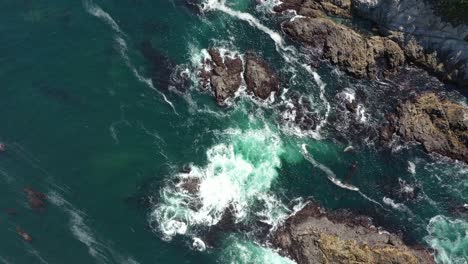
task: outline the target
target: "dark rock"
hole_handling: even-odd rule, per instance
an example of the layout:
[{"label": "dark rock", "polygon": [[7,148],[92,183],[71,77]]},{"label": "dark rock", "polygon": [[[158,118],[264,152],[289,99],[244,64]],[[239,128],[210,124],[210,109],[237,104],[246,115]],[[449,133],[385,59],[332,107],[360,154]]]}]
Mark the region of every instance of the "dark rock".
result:
[{"label": "dark rock", "polygon": [[199,192],[201,183],[200,178],[192,177],[185,177],[179,179],[180,181],[177,186],[185,191],[186,191],[191,194],[196,194]]},{"label": "dark rock", "polygon": [[299,17],[283,23],[283,31],[294,39],[304,44],[318,55],[327,59],[337,65],[348,73],[359,78],[376,78],[379,72],[390,73],[395,71],[404,64],[405,58],[403,52],[396,43],[389,39],[377,36],[369,38],[365,38],[353,30],[345,26],[337,24],[330,19],[324,18]]},{"label": "dark rock", "polygon": [[162,89],[167,89],[171,83],[170,79],[174,66],[168,57],[161,52],[155,49],[152,45],[151,40],[146,40],[139,44],[139,49],[142,55],[144,56],[148,63],[148,73],[150,74],[153,85],[157,88]]},{"label": "dark rock", "polygon": [[397,109],[396,114],[396,121],[394,121],[397,133],[406,141],[415,141],[421,143],[427,152],[433,152],[456,159],[468,162],[468,121],[466,118],[468,115],[468,108],[448,100],[439,98],[436,94],[429,92],[417,96],[400,104]]},{"label": "dark rock", "polygon": [[281,122],[285,123],[292,122],[299,127],[302,131],[312,131],[316,129],[318,121],[316,114],[314,113],[312,103],[304,97],[294,93],[291,97],[291,101],[287,104],[279,106],[279,110],[281,111]]},{"label": "dark rock", "polygon": [[218,50],[214,48],[210,48],[208,52],[211,57],[211,58],[216,65],[220,67],[225,67],[223,58],[221,56],[219,50]]},{"label": "dark rock", "polygon": [[41,209],[45,208],[47,196],[44,194],[40,192],[36,191],[29,187],[28,187],[23,190],[26,192],[29,204],[32,209]]},{"label": "dark rock", "polygon": [[398,236],[385,232],[381,232],[373,226],[370,218],[353,214],[348,211],[342,210],[327,212],[314,203],[309,203],[300,211],[288,218],[283,226],[279,227],[272,237],[272,244],[280,249],[282,254],[290,257],[300,264],[341,263],[373,263],[391,264],[404,263],[436,263],[426,249],[407,247]]},{"label": "dark rock", "polygon": [[279,13],[283,12],[287,10],[294,10],[300,15],[312,17],[323,17],[322,11],[323,12],[330,15],[346,17],[350,17],[351,13],[351,0],[284,0],[278,5],[274,7],[274,11]]},{"label": "dark rock", "polygon": [[257,57],[251,54],[247,54],[245,60],[246,62],[244,76],[247,86],[248,90],[252,92],[256,96],[262,99],[266,99],[270,96],[271,92],[278,91],[279,87],[279,82],[276,76],[265,62]]},{"label": "dark rock", "polygon": [[241,74],[243,70],[242,61],[240,57],[236,56],[232,58],[227,56],[221,56],[219,50],[213,48],[209,50],[210,58],[212,59],[204,62],[205,65],[212,69],[209,71],[202,69],[199,74],[203,86],[207,87],[209,83],[215,94],[216,100],[219,105],[223,105],[226,99],[234,97],[240,86],[242,81],[242,77]]},{"label": "dark rock", "polygon": [[356,101],[357,100],[352,100],[354,101],[347,101],[345,104],[346,109],[351,112],[354,113],[356,113],[358,105]]}]

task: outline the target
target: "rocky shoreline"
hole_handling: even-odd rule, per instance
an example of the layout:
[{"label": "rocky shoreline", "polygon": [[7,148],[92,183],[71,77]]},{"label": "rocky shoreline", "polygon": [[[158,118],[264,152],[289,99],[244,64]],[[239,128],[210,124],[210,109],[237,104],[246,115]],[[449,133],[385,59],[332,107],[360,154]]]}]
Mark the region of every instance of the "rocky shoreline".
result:
[{"label": "rocky shoreline", "polygon": [[389,142],[394,134],[401,136],[406,141],[420,143],[428,153],[432,152],[463,161],[468,162],[468,107],[453,102],[445,98],[441,98],[434,93],[428,92],[416,96],[400,103],[395,112],[389,115],[388,119],[389,123],[381,128],[381,139],[385,142]]},{"label": "rocky shoreline", "polygon": [[435,263],[433,257],[427,249],[420,247],[407,245],[397,236],[375,227],[369,217],[357,215],[345,210],[332,211],[328,212],[313,202],[309,202],[303,209],[288,218],[283,225],[272,234],[271,243],[276,247],[280,249],[280,253],[293,259],[299,264],[340,263],[398,264]]},{"label": "rocky shoreline", "polygon": [[[355,77],[374,79],[378,76],[377,72],[395,72],[407,62],[420,66],[444,81],[454,83],[463,88],[468,88],[468,43],[465,39],[468,35],[468,26],[462,25],[454,27],[450,24],[442,22],[433,12],[429,6],[420,1],[408,0],[393,1],[369,0],[286,0],[273,9],[279,13],[289,10],[295,11],[298,16],[284,23],[283,28],[285,33],[311,50],[318,59],[326,59]],[[375,30],[381,34],[367,37],[344,25],[338,23],[331,19],[327,15],[346,18],[357,17],[367,19],[375,23]]]}]

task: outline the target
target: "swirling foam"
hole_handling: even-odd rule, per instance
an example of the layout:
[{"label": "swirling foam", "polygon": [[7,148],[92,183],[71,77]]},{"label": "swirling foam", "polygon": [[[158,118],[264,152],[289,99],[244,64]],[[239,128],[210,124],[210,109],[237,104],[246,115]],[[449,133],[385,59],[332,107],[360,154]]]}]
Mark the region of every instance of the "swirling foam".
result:
[{"label": "swirling foam", "polygon": [[262,264],[266,263],[271,264],[293,264],[297,263],[288,258],[282,256],[277,253],[273,249],[259,245],[253,242],[245,241],[241,240],[237,238],[230,238],[228,241],[229,244],[224,251],[224,263],[239,264],[249,263],[254,264]]},{"label": "swirling foam", "polygon": [[[267,128],[262,129],[242,131],[238,130],[230,130],[224,131],[229,143],[223,143],[213,146],[206,153],[208,163],[204,166],[192,166],[191,171],[187,173],[180,173],[174,176],[179,180],[197,182],[199,189],[195,194],[188,192],[179,186],[170,184],[161,190],[161,202],[154,210],[151,215],[150,220],[157,223],[157,226],[167,240],[176,235],[190,233],[195,226],[213,226],[220,222],[225,212],[229,210],[237,223],[246,219],[250,213],[250,207],[255,203],[271,205],[274,198],[268,192],[273,182],[279,176],[277,171],[281,166],[280,156],[285,152],[280,137]],[[279,212],[271,214],[261,211],[263,217],[269,216],[281,218],[284,214]],[[276,223],[275,219],[268,219],[267,222]]]},{"label": "swirling foam", "polygon": [[436,259],[439,264],[466,264],[468,259],[468,222],[460,219],[452,219],[442,215],[437,215],[431,219],[427,227],[427,230],[429,234],[425,239],[430,246],[436,250]]}]

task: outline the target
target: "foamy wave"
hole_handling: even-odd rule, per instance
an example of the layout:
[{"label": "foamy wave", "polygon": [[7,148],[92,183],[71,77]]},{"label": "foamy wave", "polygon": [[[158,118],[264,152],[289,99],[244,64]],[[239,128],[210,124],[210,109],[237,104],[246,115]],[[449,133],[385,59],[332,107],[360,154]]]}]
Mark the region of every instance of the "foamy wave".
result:
[{"label": "foamy wave", "polygon": [[393,199],[386,197],[385,196],[382,200],[385,204],[397,210],[408,212],[410,212],[409,208],[405,205],[401,203],[396,203]]},{"label": "foamy wave", "polygon": [[235,237],[230,237],[227,241],[228,246],[225,248],[223,256],[223,263],[240,264],[248,263],[255,264],[295,264],[296,262],[286,257],[281,256],[274,250],[265,246],[260,245],[253,242],[242,240]]},{"label": "foamy wave", "polygon": [[[278,209],[268,205],[275,204],[274,199],[268,192],[273,181],[278,175],[277,169],[281,167],[280,155],[284,152],[280,137],[267,128],[262,129],[243,131],[233,129],[224,131],[229,143],[215,145],[206,152],[208,162],[204,167],[192,166],[190,172],[174,175],[181,182],[175,186],[170,184],[161,190],[161,202],[151,214],[151,221],[155,221],[166,239],[170,239],[177,234],[188,234],[197,226],[213,226],[219,222],[228,211],[236,222],[243,222],[251,212],[250,208],[252,204],[257,203],[263,204],[265,209]],[[281,212],[269,213],[260,210],[259,216],[273,219],[266,219],[263,221],[274,223],[282,216]],[[188,183],[197,191],[191,191],[184,187]]]},{"label": "foamy wave", "polygon": [[427,231],[429,235],[425,238],[426,242],[434,249],[436,250],[436,259],[439,264],[466,264],[468,257],[468,222],[460,219],[454,219],[441,215],[437,215],[431,219],[427,227]]},{"label": "foamy wave", "polygon": [[280,49],[285,49],[285,43],[283,39],[280,34],[272,30],[265,26],[256,18],[251,14],[234,10],[226,6],[224,0],[206,0],[202,5],[202,10],[205,11],[214,10],[218,10],[227,14],[234,17],[247,22],[252,26],[257,28],[263,32],[269,35],[270,37]]}]

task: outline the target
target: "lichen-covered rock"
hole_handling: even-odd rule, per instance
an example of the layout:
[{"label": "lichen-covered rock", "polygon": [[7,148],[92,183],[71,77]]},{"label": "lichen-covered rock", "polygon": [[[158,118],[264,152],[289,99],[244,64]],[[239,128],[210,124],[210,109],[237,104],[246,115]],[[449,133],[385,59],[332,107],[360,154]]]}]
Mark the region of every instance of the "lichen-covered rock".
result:
[{"label": "lichen-covered rock", "polygon": [[405,60],[403,52],[397,44],[391,40],[377,36],[366,38],[346,26],[340,25],[327,18],[298,17],[283,24],[283,28],[286,33],[293,38],[298,41],[305,44],[314,51],[314,53],[329,60],[353,76],[360,78],[376,78],[380,70],[384,74],[395,71],[403,64]]},{"label": "lichen-covered rock", "polygon": [[[351,17],[351,0],[284,0],[278,5],[274,7],[274,11],[279,12],[283,12],[287,10],[294,10],[300,15],[310,16],[311,13],[320,16],[320,12],[324,12],[331,15],[346,17]],[[315,17],[314,15],[311,17]]]},{"label": "lichen-covered rock", "polygon": [[244,76],[247,87],[249,91],[253,92],[254,95],[262,99],[267,99],[273,91],[278,91],[279,87],[279,82],[276,76],[266,63],[262,60],[252,54],[247,54],[245,58],[245,71]]},{"label": "lichen-covered rock", "polygon": [[319,264],[323,263],[344,264],[354,263],[383,264],[399,264],[435,263],[432,256],[425,249],[417,249],[406,246],[399,237],[389,233],[380,231],[373,226],[369,218],[355,215],[346,211],[326,212],[316,204],[310,202],[306,207],[286,220],[285,224],[277,230],[272,239],[272,243],[280,249],[282,253],[289,256],[299,264]]},{"label": "lichen-covered rock", "polygon": [[427,152],[433,152],[453,158],[468,162],[468,108],[448,100],[439,98],[435,93],[425,93],[399,105],[391,123],[391,130],[395,131],[407,141],[415,141],[421,143]]},{"label": "lichen-covered rock", "polygon": [[457,25],[453,25],[444,21],[434,13],[432,2],[436,3],[441,1],[397,0],[353,0],[352,3],[354,12],[360,16],[371,20],[377,24],[380,28],[381,33],[394,39],[403,48],[408,59],[428,70],[442,79],[448,81],[455,82],[464,88],[468,87],[468,42],[465,41],[468,36],[468,25],[464,24]]}]

